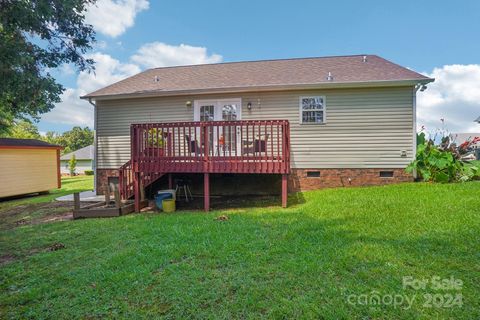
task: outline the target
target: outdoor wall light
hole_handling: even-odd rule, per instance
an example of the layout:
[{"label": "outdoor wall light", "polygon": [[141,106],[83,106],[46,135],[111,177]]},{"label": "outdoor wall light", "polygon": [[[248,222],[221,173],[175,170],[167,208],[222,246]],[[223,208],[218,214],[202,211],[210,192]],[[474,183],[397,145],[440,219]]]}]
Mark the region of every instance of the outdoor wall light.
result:
[{"label": "outdoor wall light", "polygon": [[186,101],[186,107],[191,107],[192,106],[192,102],[190,101]]},{"label": "outdoor wall light", "polygon": [[249,102],[247,104],[247,109],[250,110],[252,109],[252,104],[253,103]]}]

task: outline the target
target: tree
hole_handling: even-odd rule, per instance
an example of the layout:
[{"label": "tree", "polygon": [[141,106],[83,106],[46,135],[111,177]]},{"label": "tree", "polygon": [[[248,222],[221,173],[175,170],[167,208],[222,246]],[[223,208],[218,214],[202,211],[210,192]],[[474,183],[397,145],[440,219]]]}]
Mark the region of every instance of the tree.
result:
[{"label": "tree", "polygon": [[49,143],[53,144],[60,145],[59,141],[61,136],[57,133],[53,131],[47,131],[45,135],[45,136],[42,137],[42,141],[43,140]]},{"label": "tree", "polygon": [[58,137],[57,144],[58,144],[64,147],[63,153],[68,153],[93,144],[94,140],[94,133],[90,128],[86,127],[82,128],[77,126],[72,128],[72,130],[64,132],[61,136]]},{"label": "tree", "polygon": [[24,120],[22,121],[18,121],[6,132],[0,135],[0,137],[7,137],[29,139],[39,139],[55,145],[59,145],[63,147],[62,154],[69,153],[90,145],[94,143],[94,132],[88,127],[82,128],[78,126],[72,128],[72,129],[61,134],[53,131],[48,131],[44,136],[40,135],[37,126],[33,123]]},{"label": "tree", "polygon": [[69,161],[68,165],[69,171],[71,176],[74,176],[75,174],[77,161],[75,156],[74,153]]},{"label": "tree", "polygon": [[51,110],[55,103],[60,102],[60,96],[65,88],[54,80],[49,71],[64,64],[73,64],[80,71],[93,71],[93,60],[85,58],[84,54],[92,48],[92,44],[95,40],[95,34],[92,26],[85,24],[85,11],[88,5],[94,4],[97,0],[1,0],[0,6],[0,133],[4,132],[18,119],[30,119],[38,120],[40,115]]},{"label": "tree", "polygon": [[3,134],[0,136],[7,137],[26,139],[40,139],[42,138],[40,134],[39,133],[38,128],[32,123],[28,121],[19,121],[19,122],[14,125],[14,126],[10,128],[9,132]]}]

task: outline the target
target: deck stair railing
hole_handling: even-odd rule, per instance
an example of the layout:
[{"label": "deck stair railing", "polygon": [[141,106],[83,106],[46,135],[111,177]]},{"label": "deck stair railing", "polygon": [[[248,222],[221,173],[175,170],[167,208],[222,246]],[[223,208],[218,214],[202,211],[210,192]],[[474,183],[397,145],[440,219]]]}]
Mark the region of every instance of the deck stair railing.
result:
[{"label": "deck stair railing", "polygon": [[[132,165],[131,159],[119,168],[119,183],[120,195],[123,200],[127,200],[133,197],[134,193],[134,183]],[[160,178],[164,173],[141,173],[140,176],[141,180],[141,184],[144,188],[148,186]]]}]

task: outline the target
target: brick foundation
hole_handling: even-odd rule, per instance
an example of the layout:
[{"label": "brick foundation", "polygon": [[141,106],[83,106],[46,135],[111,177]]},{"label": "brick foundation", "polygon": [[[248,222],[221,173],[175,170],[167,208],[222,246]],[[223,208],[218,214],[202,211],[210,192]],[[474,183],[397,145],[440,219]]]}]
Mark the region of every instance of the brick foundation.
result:
[{"label": "brick foundation", "polygon": [[104,194],[104,191],[108,181],[108,177],[118,177],[118,169],[97,169],[95,178],[96,180],[96,192],[99,196],[100,195]]},{"label": "brick foundation", "polygon": [[[395,169],[292,169],[288,182],[289,192],[294,192],[333,187],[368,186],[377,185],[381,185],[413,181],[413,177],[402,169]],[[211,184],[211,191],[212,195],[257,194],[278,194],[280,191],[280,175],[269,175],[267,179],[265,175],[244,175],[216,175],[212,177]],[[118,169],[97,169],[96,179],[97,183],[97,194],[102,194],[109,177],[118,177]],[[201,194],[203,191],[203,179],[202,175],[194,175],[188,178],[192,180],[192,192]],[[393,177],[380,177],[380,171],[389,171],[393,172]],[[307,172],[320,172],[320,177],[308,177]]]},{"label": "brick foundation", "polygon": [[[413,181],[413,177],[402,169],[395,169],[293,169],[289,177],[289,191],[294,192],[333,187],[367,186],[391,184],[396,183]],[[393,177],[380,177],[380,171],[393,171]],[[320,172],[320,177],[308,177],[307,172]]]}]

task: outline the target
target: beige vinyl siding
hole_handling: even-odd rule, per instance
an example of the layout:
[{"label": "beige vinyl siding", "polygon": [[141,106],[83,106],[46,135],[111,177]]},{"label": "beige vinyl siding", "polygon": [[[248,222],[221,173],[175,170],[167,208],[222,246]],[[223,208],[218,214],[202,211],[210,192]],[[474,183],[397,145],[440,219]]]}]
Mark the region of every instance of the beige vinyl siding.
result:
[{"label": "beige vinyl siding", "polygon": [[[389,88],[338,89],[322,90],[273,92],[172,97],[168,97],[98,101],[97,106],[98,168],[117,168],[130,158],[129,127],[130,123],[156,122],[193,121],[193,107],[186,107],[186,101],[193,101],[197,99],[209,99],[242,98],[242,119],[286,119],[290,121],[291,133],[292,167],[297,168],[404,168],[413,157],[413,98],[414,92],[412,87]],[[301,96],[326,96],[326,124],[300,124],[299,100]],[[252,102],[252,111],[247,110],[247,102]],[[407,152],[407,157],[400,157],[403,150]]]},{"label": "beige vinyl siding", "polygon": [[38,192],[54,189],[58,187],[57,160],[57,151],[54,149],[0,149],[0,197],[10,196]]}]

